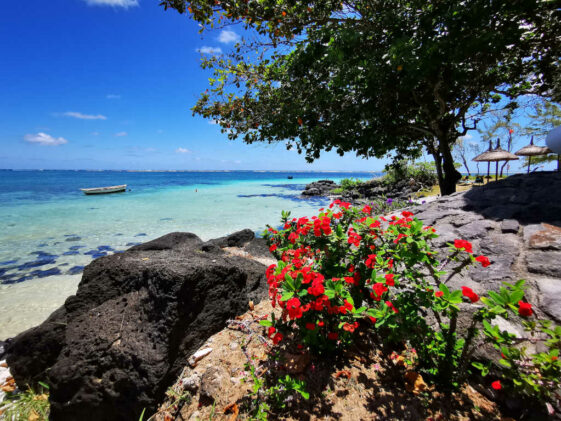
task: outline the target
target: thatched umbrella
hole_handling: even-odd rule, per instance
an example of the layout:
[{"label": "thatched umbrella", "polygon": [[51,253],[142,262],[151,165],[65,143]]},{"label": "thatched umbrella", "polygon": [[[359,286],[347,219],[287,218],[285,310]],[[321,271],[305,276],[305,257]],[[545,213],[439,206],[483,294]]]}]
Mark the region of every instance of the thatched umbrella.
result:
[{"label": "thatched umbrella", "polygon": [[491,151],[485,156],[485,160],[491,162],[496,162],[496,182],[498,179],[498,165],[499,161],[504,161],[517,160],[520,158],[515,155],[501,148],[500,144],[500,140],[498,138],[497,147]]},{"label": "thatched umbrella", "polygon": [[531,157],[534,156],[545,155],[553,152],[548,147],[544,147],[538,146],[533,144],[533,137],[532,135],[530,144],[520,149],[519,151],[515,152],[515,155],[520,156],[528,156],[528,166],[527,173],[529,174],[530,167],[531,163]]},{"label": "thatched umbrella", "polygon": [[490,169],[490,161],[485,158],[492,152],[492,140],[489,140],[489,149],[486,151],[478,155],[474,158],[472,160],[476,162],[488,162],[488,169],[487,178],[491,178],[489,177]]}]

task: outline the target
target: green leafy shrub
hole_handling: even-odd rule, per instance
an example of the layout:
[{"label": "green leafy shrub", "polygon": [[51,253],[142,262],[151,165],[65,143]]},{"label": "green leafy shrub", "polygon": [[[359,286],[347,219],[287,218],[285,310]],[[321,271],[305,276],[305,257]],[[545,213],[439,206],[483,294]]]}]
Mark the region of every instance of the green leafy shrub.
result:
[{"label": "green leafy shrub", "polygon": [[438,185],[438,180],[436,170],[433,162],[428,163],[422,162],[411,164],[404,160],[402,161],[398,161],[385,167],[384,183],[391,185],[398,183],[399,181],[406,180],[408,181],[412,179],[421,184],[427,186]]},{"label": "green leafy shrub", "polygon": [[[338,200],[312,218],[290,218],[290,213],[283,212],[283,228],[278,231],[270,228],[268,236],[271,251],[279,261],[266,270],[272,307],[281,306],[282,317],[261,321],[273,343],[281,346],[293,343],[318,355],[340,351],[354,343],[357,331],[372,332],[382,342],[397,348],[406,344],[418,354],[417,368],[430,380],[446,390],[459,386],[470,373],[472,352],[483,342],[491,343],[504,355],[501,360],[502,377],[505,387],[529,396],[547,401],[553,395],[561,369],[558,359],[561,331],[547,322],[529,321],[532,314],[531,305],[524,301],[524,280],[512,285],[507,284],[497,293],[490,291],[482,298],[467,286],[452,291],[447,285],[453,277],[472,264],[490,265],[488,257],[473,255],[472,244],[459,238],[450,244],[448,256],[441,259],[430,246],[430,240],[438,236],[433,227],[425,226],[408,211],[388,218],[374,215],[371,205],[360,209]],[[498,317],[522,319],[530,331],[537,327],[550,339],[544,342],[549,351],[528,356],[520,345],[524,340],[499,329],[492,321]],[[458,322],[460,311],[468,310],[473,315],[471,324],[465,332],[459,333]],[[502,388],[500,379],[491,384]]]}]

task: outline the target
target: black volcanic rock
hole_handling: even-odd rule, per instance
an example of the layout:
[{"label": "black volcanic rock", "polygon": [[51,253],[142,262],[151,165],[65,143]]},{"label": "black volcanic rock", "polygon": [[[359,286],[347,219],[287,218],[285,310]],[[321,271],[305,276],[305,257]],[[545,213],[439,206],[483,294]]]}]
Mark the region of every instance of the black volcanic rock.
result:
[{"label": "black volcanic rock", "polygon": [[306,185],[305,189],[302,193],[302,195],[307,196],[323,196],[327,195],[334,189],[338,187],[334,181],[330,180],[318,180],[320,181],[309,183],[311,184]]},{"label": "black volcanic rock", "polygon": [[[189,233],[172,233],[144,244],[136,246],[123,253],[99,258],[86,267],[76,295],[69,297],[64,305],[39,326],[22,333],[6,346],[7,362],[19,386],[46,379],[50,386],[51,420],[110,420],[138,419],[144,408],[152,412],[189,357],[210,336],[223,328],[226,320],[244,312],[250,300],[259,301],[266,296],[265,266],[252,260],[227,255],[215,243],[204,252],[204,243],[196,235]],[[244,230],[215,242],[220,245],[257,244],[252,232]]]}]

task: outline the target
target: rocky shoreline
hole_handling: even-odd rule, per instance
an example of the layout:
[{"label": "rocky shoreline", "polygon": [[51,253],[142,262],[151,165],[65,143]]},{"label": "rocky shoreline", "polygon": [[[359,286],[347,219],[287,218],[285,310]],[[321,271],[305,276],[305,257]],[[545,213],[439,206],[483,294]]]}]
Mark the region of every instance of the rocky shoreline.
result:
[{"label": "rocky shoreline", "polygon": [[[264,240],[255,238],[252,230],[244,230],[225,237],[204,242],[192,233],[172,233],[128,250],[123,253],[99,258],[86,267],[77,294],[71,297],[41,325],[20,334],[6,345],[7,361],[19,387],[41,380],[50,383],[51,420],[104,420],[137,419],[145,407],[148,414],[157,408],[167,389],[180,375],[188,361],[210,336],[224,329],[226,323],[266,297],[265,268],[271,257]],[[475,253],[487,256],[492,264],[487,268],[473,267],[463,275],[452,280],[449,287],[469,286],[477,293],[499,289],[502,283],[526,278],[529,288],[527,295],[537,314],[561,322],[561,173],[536,173],[528,175],[515,175],[503,180],[449,196],[411,209],[417,217],[435,228],[440,236],[433,243],[442,255],[447,253],[447,243],[459,238],[470,240]],[[500,320],[501,328],[525,337],[523,329],[509,320]],[[480,347],[477,357],[496,361],[496,350]]]},{"label": "rocky shoreline", "polygon": [[406,200],[410,199],[413,194],[427,188],[433,187],[425,185],[413,179],[407,180],[402,180],[394,184],[387,184],[383,178],[376,178],[361,183],[352,189],[339,192],[335,189],[341,188],[338,184],[331,180],[320,180],[307,185],[302,193],[303,196],[308,197],[318,196],[331,197],[335,199],[339,199],[353,203],[361,203],[370,200],[382,198],[388,198]]}]

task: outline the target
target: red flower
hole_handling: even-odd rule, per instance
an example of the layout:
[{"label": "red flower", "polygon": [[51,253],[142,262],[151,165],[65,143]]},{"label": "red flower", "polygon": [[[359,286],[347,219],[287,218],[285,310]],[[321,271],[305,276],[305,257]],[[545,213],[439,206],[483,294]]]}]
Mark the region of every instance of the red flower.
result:
[{"label": "red flower", "polygon": [[434,293],[435,297],[441,297],[443,296],[443,292],[441,291],[437,291]]},{"label": "red flower", "polygon": [[394,276],[393,274],[387,274],[385,275],[386,285],[389,286],[393,286],[395,285]]},{"label": "red flower", "polygon": [[532,309],[532,305],[530,303],[526,303],[522,301],[519,301],[519,307],[518,312],[520,316],[524,317],[528,317],[532,315],[533,313]]},{"label": "red flower", "polygon": [[401,240],[401,238],[407,237],[407,235],[405,234],[400,233],[397,238],[392,241],[396,244]]},{"label": "red flower", "polygon": [[268,332],[268,336],[270,339],[275,332],[276,332],[276,328],[271,326],[272,327],[269,327]]},{"label": "red flower", "polygon": [[478,295],[474,293],[472,289],[468,287],[462,286],[462,292],[463,296],[465,296],[473,303],[477,302],[479,300],[479,296]]},{"label": "red flower", "polygon": [[475,260],[480,263],[481,263],[482,267],[486,267],[490,265],[490,263],[489,259],[485,256],[482,255],[477,257],[476,256]]},{"label": "red flower", "polygon": [[274,344],[276,345],[282,341],[283,337],[283,336],[279,331],[272,339]]},{"label": "red flower", "polygon": [[299,236],[296,232],[293,232],[289,235],[288,240],[293,244],[298,240]]},{"label": "red flower", "polygon": [[343,326],[343,330],[347,331],[351,333],[355,331],[355,330],[359,325],[359,323],[357,322],[352,323],[354,324],[345,323]]},{"label": "red flower", "polygon": [[311,287],[307,290],[308,293],[315,296],[319,296],[324,294],[325,290],[323,283],[323,281],[314,280]]},{"label": "red flower", "polygon": [[368,226],[373,229],[380,227],[381,224],[379,220],[376,220],[376,221]]},{"label": "red flower", "polygon": [[314,331],[316,326],[315,323],[306,323],[305,328],[306,326],[306,329]]},{"label": "red flower", "polygon": [[362,210],[362,212],[369,214],[371,213],[372,209],[370,206],[366,205],[365,205]]},{"label": "red flower", "polygon": [[412,213],[408,211],[404,211],[400,214],[406,218],[413,216],[413,213]]},{"label": "red flower", "polygon": [[328,332],[327,338],[330,340],[337,340],[338,338],[338,333],[334,332],[330,332],[329,334]]},{"label": "red flower", "polygon": [[466,240],[455,239],[457,240],[454,241],[454,247],[461,249],[463,248],[467,253],[472,253],[472,247],[471,243]]},{"label": "red flower", "polygon": [[269,251],[272,252],[276,250],[278,246],[276,245],[278,244],[273,244],[269,247]]},{"label": "red flower", "polygon": [[370,254],[366,260],[365,263],[367,267],[372,269],[376,263],[376,255],[374,254]]},{"label": "red flower", "polygon": [[383,294],[388,290],[386,286],[382,283],[375,283],[373,287],[373,293],[371,293],[371,298],[372,298],[376,301],[380,301]]},{"label": "red flower", "polygon": [[298,298],[294,297],[293,297],[286,302],[286,308],[288,312],[289,318],[294,319],[301,318],[303,313],[303,309],[302,309],[300,300]]},{"label": "red flower", "polygon": [[387,301],[384,303],[394,311],[394,313],[398,313],[398,310],[396,309],[391,301]]},{"label": "red flower", "polygon": [[494,390],[501,390],[502,386],[500,380],[493,381],[491,385]]}]

